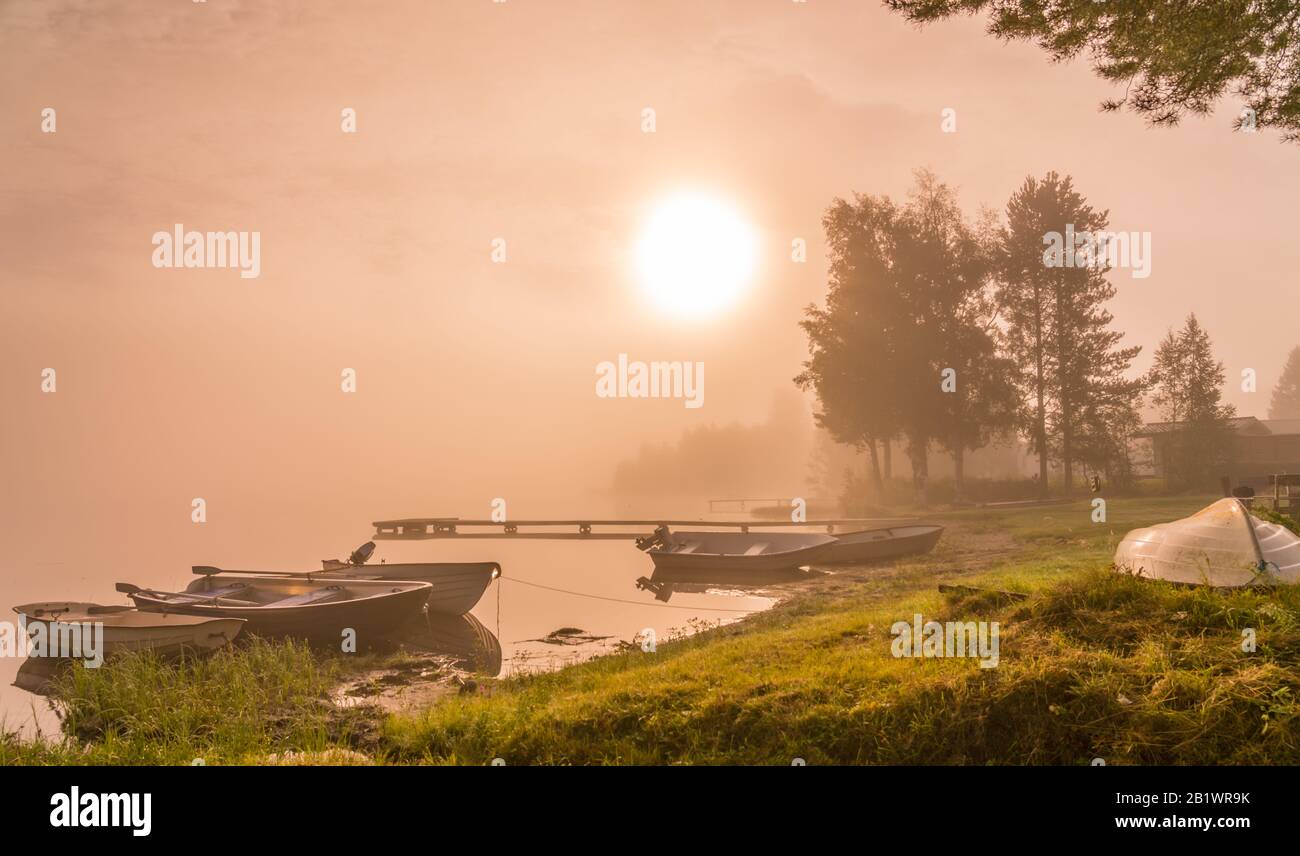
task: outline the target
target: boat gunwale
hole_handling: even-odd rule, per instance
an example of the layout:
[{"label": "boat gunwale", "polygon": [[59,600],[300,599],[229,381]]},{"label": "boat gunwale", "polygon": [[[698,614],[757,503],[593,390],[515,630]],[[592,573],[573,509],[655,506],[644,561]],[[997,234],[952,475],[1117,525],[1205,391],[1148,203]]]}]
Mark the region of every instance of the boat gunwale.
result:
[{"label": "boat gunwale", "polygon": [[[869,541],[849,540],[854,536],[861,536],[881,532],[891,533],[888,537],[892,539],[922,538],[931,536],[936,532],[941,533],[946,530],[946,526],[939,524],[910,524],[905,526],[891,527],[885,527],[841,533],[834,536],[842,543],[854,544],[859,543],[870,543]],[[925,530],[903,535],[892,534],[900,531],[909,530]]]},{"label": "boat gunwale", "polygon": [[[347,580],[367,588],[398,586],[402,588],[338,600],[277,606],[274,602],[265,604],[238,604],[222,605],[219,598],[206,602],[177,602],[156,596],[160,593],[149,590],[142,590],[131,595],[133,601],[143,600],[164,607],[166,611],[186,612],[191,615],[200,614],[191,610],[254,611],[261,615],[290,612],[300,614],[309,609],[324,609],[375,600],[420,589],[433,589],[432,583],[414,580]],[[226,576],[225,580],[259,580],[277,582],[306,582],[314,585],[316,581],[290,576],[263,576],[248,578]],[[191,590],[187,587],[183,593],[201,595],[203,590]],[[205,580],[220,575],[206,575]]]},{"label": "boat gunwale", "polygon": [[[106,629],[132,630],[198,628],[206,624],[233,621],[238,622],[242,626],[247,620],[236,617],[218,617],[176,612],[149,612],[130,605],[111,605],[109,612],[99,613],[66,611],[55,615],[44,616],[23,610],[43,604],[72,603],[82,606],[104,607],[106,605],[77,602],[50,601],[16,605],[11,610],[31,622],[46,624],[69,624],[102,623]],[[113,620],[125,616],[137,617],[155,623],[135,624],[119,623]],[[160,618],[169,625],[164,627],[157,624]]]},{"label": "boat gunwale", "polygon": [[836,544],[835,536],[822,533],[777,533],[759,532],[741,533],[686,530],[670,532],[672,538],[695,536],[722,536],[755,539],[766,536],[775,536],[787,538],[807,538],[824,539],[811,543],[804,543],[786,549],[750,554],[742,552],[708,552],[696,550],[685,552],[675,549],[663,549],[667,545],[657,544],[643,550],[647,555],[658,556],[740,559],[762,560],[782,557],[804,552],[823,550]]},{"label": "boat gunwale", "polygon": [[[354,579],[371,582],[386,581],[400,581],[427,582],[429,572],[423,572],[419,575],[389,577],[368,573],[369,569],[381,569],[404,566],[437,569],[457,568],[476,571],[490,569],[493,579],[499,578],[503,569],[498,561],[481,561],[479,562],[405,562],[383,563],[372,565],[354,565],[341,568],[308,572],[300,577],[309,581],[323,578],[331,580],[340,579]],[[281,576],[271,576],[270,579],[281,579]],[[290,576],[293,572],[282,572]]]}]

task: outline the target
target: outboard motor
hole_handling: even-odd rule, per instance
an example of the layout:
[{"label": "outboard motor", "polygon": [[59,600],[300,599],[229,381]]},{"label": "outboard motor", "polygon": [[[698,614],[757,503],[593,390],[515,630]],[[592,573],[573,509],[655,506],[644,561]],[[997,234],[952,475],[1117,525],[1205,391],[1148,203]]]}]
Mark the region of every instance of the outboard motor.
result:
[{"label": "outboard motor", "polygon": [[369,541],[352,552],[348,560],[349,564],[356,566],[364,565],[372,555],[376,548],[375,542]]}]

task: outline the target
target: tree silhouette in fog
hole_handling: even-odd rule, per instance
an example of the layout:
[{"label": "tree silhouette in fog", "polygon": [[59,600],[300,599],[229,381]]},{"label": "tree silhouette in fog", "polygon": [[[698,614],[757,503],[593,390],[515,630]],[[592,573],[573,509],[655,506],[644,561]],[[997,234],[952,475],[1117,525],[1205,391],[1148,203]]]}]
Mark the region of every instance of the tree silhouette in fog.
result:
[{"label": "tree silhouette in fog", "polygon": [[1269,419],[1300,419],[1300,345],[1291,350],[1278,382],[1272,393],[1269,410]]},{"label": "tree silhouette in fog", "polygon": [[830,273],[825,308],[810,304],[801,325],[809,338],[810,358],[794,381],[802,388],[816,390],[820,406],[815,418],[835,439],[869,452],[873,486],[881,487],[880,452],[894,437],[905,437],[914,485],[922,502],[928,473],[928,449],[935,442],[954,454],[957,487],[960,491],[963,451],[984,445],[993,434],[1010,427],[1013,400],[1008,368],[996,352],[989,284],[993,268],[987,240],[964,218],[952,189],[921,169],[906,203],[898,206],[887,197],[856,194],[852,202],[835,198],[823,218],[830,255]]},{"label": "tree silhouette in fog", "polygon": [[1165,458],[1165,471],[1171,487],[1207,486],[1222,466],[1228,462],[1231,451],[1232,433],[1228,420],[1235,415],[1235,408],[1221,403],[1225,371],[1224,364],[1214,358],[1212,344],[1208,334],[1193,314],[1189,314],[1183,327],[1177,332],[1171,330],[1156,349],[1149,379],[1153,387],[1152,401],[1170,429],[1162,442]]}]

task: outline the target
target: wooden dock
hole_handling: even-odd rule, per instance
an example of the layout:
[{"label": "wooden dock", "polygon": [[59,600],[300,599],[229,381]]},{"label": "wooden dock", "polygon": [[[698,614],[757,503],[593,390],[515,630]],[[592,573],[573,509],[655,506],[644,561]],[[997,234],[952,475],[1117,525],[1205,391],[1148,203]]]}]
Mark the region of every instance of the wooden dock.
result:
[{"label": "wooden dock", "polygon": [[917,522],[918,518],[842,518],[809,520],[802,522],[775,520],[750,520],[740,521],[657,519],[523,519],[503,522],[486,519],[469,519],[453,517],[397,519],[374,521],[374,540],[425,540],[451,538],[472,539],[623,540],[649,536],[659,527],[702,529],[738,529],[742,532],[780,528],[820,528],[829,533],[903,525]]}]

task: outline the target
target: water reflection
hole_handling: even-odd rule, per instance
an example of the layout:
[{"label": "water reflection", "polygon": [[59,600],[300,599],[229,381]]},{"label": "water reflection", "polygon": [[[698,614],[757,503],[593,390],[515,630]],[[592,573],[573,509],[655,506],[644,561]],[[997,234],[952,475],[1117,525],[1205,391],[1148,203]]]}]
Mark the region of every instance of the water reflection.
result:
[{"label": "water reflection", "polygon": [[12,685],[31,693],[46,697],[50,696],[55,679],[72,668],[72,661],[67,659],[44,657],[27,657],[19,667]]},{"label": "water reflection", "polygon": [[452,616],[430,613],[412,621],[393,636],[394,640],[405,647],[454,658],[456,666],[467,671],[494,677],[501,673],[503,659],[501,643],[495,634],[471,614]]},{"label": "water reflection", "polygon": [[650,577],[641,576],[636,579],[635,586],[638,590],[650,592],[659,601],[667,603],[675,593],[696,593],[723,594],[716,587],[723,586],[741,592],[785,583],[800,582],[826,576],[824,572],[797,568],[774,570],[741,570],[685,569],[676,568],[670,570],[656,569]]}]

